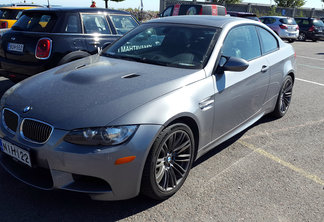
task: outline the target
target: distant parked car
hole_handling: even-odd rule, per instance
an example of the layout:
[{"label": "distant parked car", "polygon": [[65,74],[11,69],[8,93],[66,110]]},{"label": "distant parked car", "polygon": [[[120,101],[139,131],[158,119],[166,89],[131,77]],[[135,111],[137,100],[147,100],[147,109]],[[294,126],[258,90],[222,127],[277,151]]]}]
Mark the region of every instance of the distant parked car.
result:
[{"label": "distant parked car", "polygon": [[309,39],[315,42],[316,41],[321,38],[324,38],[324,24],[322,20],[316,18],[312,18],[300,17],[299,18],[295,18],[295,19],[298,24],[300,28],[300,32],[298,38],[298,40],[303,41],[307,41],[305,40]]},{"label": "distant parked car", "polygon": [[160,17],[174,16],[183,15],[226,15],[227,13],[226,9],[224,6],[212,4],[176,4],[166,8],[160,15]]},{"label": "distant parked car", "polygon": [[289,17],[277,16],[264,16],[259,18],[261,21],[268,26],[275,32],[283,39],[287,39],[291,44],[293,42],[298,38],[299,34],[299,27],[294,19],[294,18]]},{"label": "distant parked car", "polygon": [[139,25],[139,22],[130,13],[122,11],[94,8],[86,8],[82,9],[78,8],[43,8],[41,9],[32,9],[23,12],[22,16],[12,28],[12,29],[4,33],[0,42],[0,62],[1,66],[4,70],[1,74],[15,81],[18,81],[40,72],[59,65],[85,57],[98,52],[98,48],[102,47],[106,44],[114,41],[130,30]]},{"label": "distant parked car", "polygon": [[261,22],[260,21],[260,20],[257,16],[256,14],[247,12],[243,12],[231,11],[227,11],[227,15],[228,14],[231,16],[236,17],[240,17],[250,19],[257,21]]},{"label": "distant parked car", "polygon": [[38,7],[42,7],[44,6],[29,4],[12,4],[14,5],[4,7],[0,7],[0,29],[11,28],[14,23],[18,20],[21,15],[23,11],[23,10],[30,9]]}]

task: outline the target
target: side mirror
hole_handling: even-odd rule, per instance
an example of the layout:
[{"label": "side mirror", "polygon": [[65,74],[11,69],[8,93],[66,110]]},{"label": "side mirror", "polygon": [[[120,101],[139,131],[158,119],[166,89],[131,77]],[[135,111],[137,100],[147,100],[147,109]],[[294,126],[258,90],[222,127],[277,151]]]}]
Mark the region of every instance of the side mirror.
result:
[{"label": "side mirror", "polygon": [[238,72],[246,70],[248,68],[249,64],[247,61],[241,58],[233,57],[226,57],[222,56],[219,65],[219,67],[221,71],[231,71]]},{"label": "side mirror", "polygon": [[106,48],[107,46],[111,45],[111,42],[107,42],[103,44],[102,49]]}]

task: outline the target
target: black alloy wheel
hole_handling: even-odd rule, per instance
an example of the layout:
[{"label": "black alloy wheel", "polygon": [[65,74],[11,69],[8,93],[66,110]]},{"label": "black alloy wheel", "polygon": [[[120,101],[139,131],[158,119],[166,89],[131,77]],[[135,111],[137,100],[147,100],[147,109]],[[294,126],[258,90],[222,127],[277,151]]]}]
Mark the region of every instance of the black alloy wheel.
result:
[{"label": "black alloy wheel", "polygon": [[186,124],[178,123],[168,127],[161,132],[154,143],[146,162],[143,174],[141,192],[145,195],[158,200],[164,200],[168,198],[178,191],[184,182],[191,168],[194,156],[194,138],[191,130]]},{"label": "black alloy wheel", "polygon": [[286,76],[283,82],[283,84],[279,93],[279,94],[275,108],[272,114],[273,114],[273,116],[278,118],[283,117],[286,113],[289,107],[291,102],[293,86],[293,82],[292,77],[288,75],[289,76]]}]

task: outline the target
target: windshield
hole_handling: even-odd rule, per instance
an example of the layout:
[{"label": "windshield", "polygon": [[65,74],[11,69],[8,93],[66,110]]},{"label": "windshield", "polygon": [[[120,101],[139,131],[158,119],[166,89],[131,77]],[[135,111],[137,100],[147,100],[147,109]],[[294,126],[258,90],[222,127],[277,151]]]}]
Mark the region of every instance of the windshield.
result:
[{"label": "windshield", "polygon": [[21,13],[18,13],[22,11],[23,10],[14,10],[6,9],[2,9],[0,12],[0,19],[9,19],[14,20],[18,19]]},{"label": "windshield", "polygon": [[291,25],[296,25],[295,19],[291,18],[283,18],[285,19],[280,19],[279,21],[284,24]]},{"label": "windshield", "polygon": [[166,66],[197,69],[203,68],[209,57],[218,36],[219,29],[217,28],[190,25],[166,24],[159,23],[157,24],[151,23],[149,24],[144,24],[130,32],[105,50],[103,51],[102,55],[110,57],[136,61],[140,62]]},{"label": "windshield", "polygon": [[314,25],[317,26],[324,26],[324,24],[322,20],[320,20],[314,19],[313,22]]},{"label": "windshield", "polygon": [[26,31],[37,32],[51,32],[56,20],[55,16],[54,15],[39,13],[32,13],[28,14],[25,14],[16,22],[12,28],[14,30]]}]

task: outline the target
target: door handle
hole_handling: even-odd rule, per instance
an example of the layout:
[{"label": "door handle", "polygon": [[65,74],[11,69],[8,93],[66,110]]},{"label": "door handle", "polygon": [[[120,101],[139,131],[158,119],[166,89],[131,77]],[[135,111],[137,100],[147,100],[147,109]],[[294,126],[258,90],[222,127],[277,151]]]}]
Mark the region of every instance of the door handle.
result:
[{"label": "door handle", "polygon": [[261,69],[261,73],[262,72],[264,73],[268,71],[269,67],[265,65],[263,65]]}]

